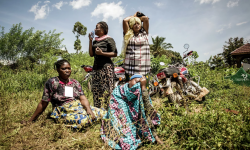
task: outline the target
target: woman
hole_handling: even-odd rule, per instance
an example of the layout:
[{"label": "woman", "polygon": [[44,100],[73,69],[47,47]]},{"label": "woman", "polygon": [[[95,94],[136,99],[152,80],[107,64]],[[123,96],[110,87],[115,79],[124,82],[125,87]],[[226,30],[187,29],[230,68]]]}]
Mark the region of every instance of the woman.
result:
[{"label": "woman", "polygon": [[[113,79],[114,77],[114,66],[112,60],[111,62],[111,57],[116,57],[117,55],[117,51],[115,41],[111,37],[107,35],[108,33],[108,25],[104,21],[97,23],[95,31],[95,35],[99,36],[97,37],[96,37],[92,44],[91,32],[90,34],[89,32],[89,54],[92,58],[94,55],[94,63],[93,67],[94,73],[92,81],[92,89],[94,104],[94,106],[100,108],[104,105],[104,108],[107,109],[107,105],[109,97],[114,87]],[[104,101],[101,100],[104,99]]]},{"label": "woman", "polygon": [[[68,61],[63,59],[58,61],[54,64],[54,68],[56,67],[59,76],[50,78],[45,84],[44,90],[43,94],[42,99],[38,105],[36,110],[32,116],[27,122],[31,122],[37,119],[43,112],[47,107],[49,102],[53,103],[52,104],[53,110],[51,117],[57,119],[61,118],[64,119],[68,126],[75,128],[80,128],[92,122],[92,120],[100,119],[106,112],[102,109],[91,107],[86,97],[85,97],[80,84],[77,80],[69,78],[71,74],[71,67]],[[22,123],[27,123],[26,121],[22,121]],[[91,117],[90,119],[89,114]]]},{"label": "woman", "polygon": [[[126,77],[127,81],[129,80],[129,76],[131,76],[135,74],[141,74],[147,77],[147,75],[151,69],[150,64],[150,49],[148,39],[149,20],[150,19],[146,16],[137,17],[139,13],[140,12],[136,12],[133,16],[130,16],[124,19],[123,22],[124,43],[124,47],[123,52],[125,56],[124,65],[126,73]],[[143,26],[142,24],[143,21]]]},{"label": "woman", "polygon": [[154,109],[152,105],[152,102],[148,94],[146,87],[146,79],[141,75],[134,75],[129,82],[123,85],[116,87],[113,92],[110,100],[108,112],[104,116],[102,121],[101,134],[102,139],[114,149],[135,149],[140,146],[144,139],[153,142],[156,140],[158,143],[163,144],[156,134],[155,127],[160,124],[160,117]]}]

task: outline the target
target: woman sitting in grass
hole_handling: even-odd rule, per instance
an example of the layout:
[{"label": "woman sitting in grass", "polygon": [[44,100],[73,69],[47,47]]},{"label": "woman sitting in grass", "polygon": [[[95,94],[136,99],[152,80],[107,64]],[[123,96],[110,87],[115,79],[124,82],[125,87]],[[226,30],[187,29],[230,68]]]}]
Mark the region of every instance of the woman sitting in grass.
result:
[{"label": "woman sitting in grass", "polygon": [[115,149],[135,149],[142,144],[144,140],[153,142],[157,141],[158,143],[162,144],[162,142],[158,137],[155,130],[155,127],[160,124],[160,117],[154,109],[152,105],[152,102],[148,94],[146,87],[146,78],[141,75],[135,75],[130,78],[130,82],[120,86],[118,86],[114,89],[110,99],[108,112],[104,115],[102,123],[101,132],[101,138],[110,146]]},{"label": "woman sitting in grass", "polygon": [[92,122],[92,120],[97,120],[101,118],[107,112],[103,109],[91,107],[87,99],[84,95],[82,88],[80,84],[77,80],[69,78],[71,74],[71,67],[68,61],[63,59],[58,61],[54,64],[54,68],[56,68],[59,75],[55,77],[50,78],[45,84],[42,100],[39,103],[36,110],[32,116],[28,121],[21,121],[24,123],[35,121],[42,113],[47,107],[49,102],[53,103],[52,104],[53,110],[51,117],[57,119],[62,118],[68,126],[75,128],[80,128]]}]

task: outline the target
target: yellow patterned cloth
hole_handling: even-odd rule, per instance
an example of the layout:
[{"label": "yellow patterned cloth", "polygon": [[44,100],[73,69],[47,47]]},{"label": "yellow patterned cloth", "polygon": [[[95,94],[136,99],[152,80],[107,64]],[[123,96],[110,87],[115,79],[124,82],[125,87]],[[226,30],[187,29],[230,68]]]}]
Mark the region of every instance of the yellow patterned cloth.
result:
[{"label": "yellow patterned cloth", "polygon": [[55,107],[52,113],[51,114],[51,118],[53,118],[59,120],[63,120],[66,126],[74,128],[80,128],[85,127],[93,123],[94,122],[99,120],[106,114],[106,110],[102,108],[98,108],[90,106],[93,113],[95,114],[96,120],[92,120],[91,117],[92,116],[89,116],[83,107],[79,100],[74,100],[70,102],[65,104],[62,106]]}]

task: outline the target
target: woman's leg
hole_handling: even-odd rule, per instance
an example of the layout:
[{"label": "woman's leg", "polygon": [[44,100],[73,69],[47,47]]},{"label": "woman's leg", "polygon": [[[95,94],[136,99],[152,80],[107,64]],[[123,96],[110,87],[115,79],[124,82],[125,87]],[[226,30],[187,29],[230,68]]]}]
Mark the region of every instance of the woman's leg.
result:
[{"label": "woman's leg", "polygon": [[109,65],[104,67],[105,69],[103,73],[104,73],[103,76],[103,81],[104,81],[102,86],[103,86],[104,89],[102,90],[105,91],[106,91],[106,93],[104,92],[104,96],[103,94],[105,109],[107,109],[108,108],[109,100],[112,92],[114,88],[114,67],[113,65]]},{"label": "woman's leg", "polygon": [[114,75],[114,67],[111,65],[107,65],[109,66],[105,66],[100,70],[99,70],[94,74],[92,82],[93,82],[92,90],[94,103],[94,106],[100,108],[101,108],[103,104],[106,110],[108,107],[108,105],[109,99],[114,87],[114,81],[113,83]]},{"label": "woman's leg", "polygon": [[101,108],[101,101],[100,99],[103,92],[100,90],[102,90],[100,85],[101,75],[101,70],[99,70],[95,72],[92,78],[92,88],[93,98],[94,106],[98,108]]}]

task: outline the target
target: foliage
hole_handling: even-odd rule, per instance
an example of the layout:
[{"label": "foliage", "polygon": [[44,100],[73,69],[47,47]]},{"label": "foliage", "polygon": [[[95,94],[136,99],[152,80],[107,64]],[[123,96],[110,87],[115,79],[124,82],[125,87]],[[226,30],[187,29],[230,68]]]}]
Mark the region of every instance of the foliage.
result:
[{"label": "foliage", "polygon": [[81,46],[82,48],[81,43],[81,42],[79,38],[80,35],[86,35],[87,29],[88,28],[83,25],[82,25],[79,21],[75,23],[74,27],[72,32],[75,34],[75,31],[77,33],[76,38],[77,38],[74,44],[74,48],[77,52],[78,55],[78,51],[81,50]]},{"label": "foliage", "polygon": [[[38,62],[41,59],[48,57],[48,55],[52,56],[57,55],[59,55],[66,52],[61,50],[62,46],[61,44],[64,39],[60,39],[60,35],[63,33],[55,33],[56,30],[50,31],[47,33],[44,31],[37,30],[37,31],[33,33],[34,28],[31,28],[27,30],[23,31],[23,27],[22,29],[21,24],[21,23],[14,25],[13,25],[9,32],[8,33],[4,33],[4,28],[2,28],[1,36],[0,41],[0,53],[1,59],[9,61],[17,62],[21,63],[20,65],[26,64],[26,69],[28,64],[32,69],[34,66],[33,64]],[[24,63],[21,62],[26,62]],[[18,63],[17,66],[19,65]]]},{"label": "foliage", "polygon": [[224,61],[224,59],[222,55],[220,54],[216,54],[218,55],[211,56],[208,61],[210,66],[213,68],[224,68],[226,65]]},{"label": "foliage", "polygon": [[181,56],[179,52],[177,52],[169,50],[172,54],[172,56],[171,57],[167,57],[171,59],[171,61],[173,64],[178,62],[182,62],[183,61]]},{"label": "foliage", "polygon": [[165,38],[163,37],[156,36],[158,37],[155,38],[151,37],[152,39],[153,44],[150,45],[150,49],[151,53],[154,57],[165,55],[167,55],[167,56],[171,54],[168,50],[174,47],[170,44],[172,43],[166,43],[164,42]]},{"label": "foliage", "polygon": [[242,37],[240,38],[237,37],[233,38],[229,38],[229,40],[225,42],[226,44],[227,45],[223,45],[223,52],[222,54],[225,60],[225,63],[229,65],[230,66],[234,65],[235,63],[236,65],[236,61],[235,58],[232,57],[231,52],[244,45],[244,38]]},{"label": "foliage", "polygon": [[[160,56],[162,57],[158,56],[156,58],[152,57],[151,58],[151,71],[153,74],[157,74],[160,69],[166,68],[169,63],[171,63],[171,59],[168,58],[164,55]],[[164,62],[165,65],[160,65],[160,62]]]}]

